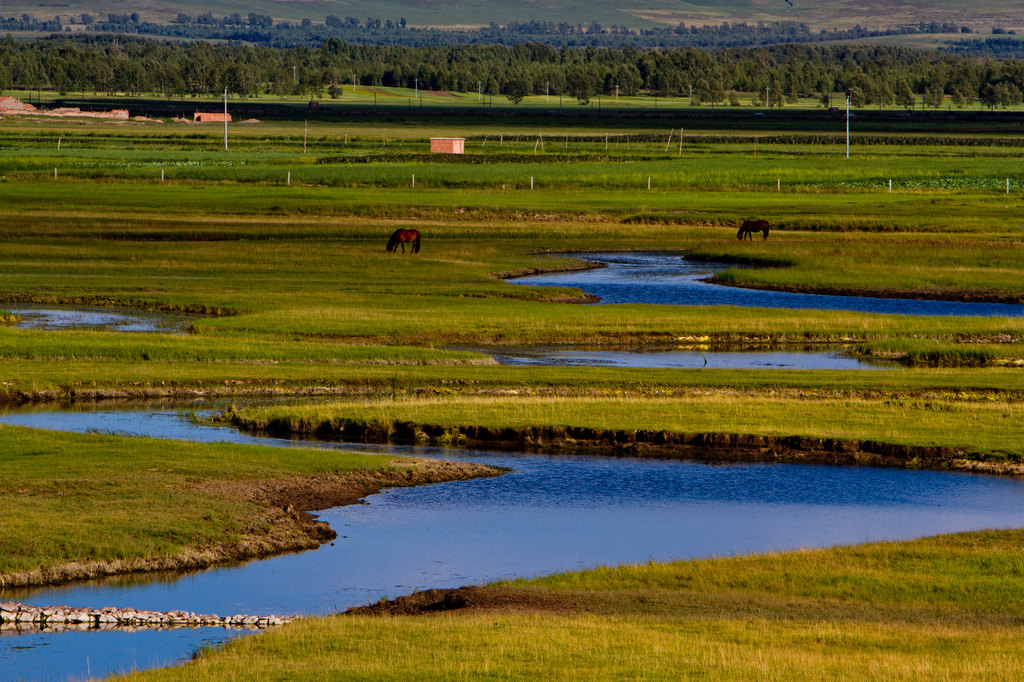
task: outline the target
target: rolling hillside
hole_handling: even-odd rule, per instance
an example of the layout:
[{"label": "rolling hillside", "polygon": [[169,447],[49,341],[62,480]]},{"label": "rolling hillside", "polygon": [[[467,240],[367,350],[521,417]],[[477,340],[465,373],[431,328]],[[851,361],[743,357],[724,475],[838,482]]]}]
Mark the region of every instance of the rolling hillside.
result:
[{"label": "rolling hillside", "polygon": [[960,0],[738,0],[637,0],[622,2],[615,0],[520,0],[512,3],[495,0],[302,0],[179,0],[172,2],[149,0],[11,0],[0,2],[0,14],[7,16],[27,14],[42,18],[76,16],[84,12],[102,16],[109,12],[124,13],[136,12],[146,20],[171,21],[181,12],[192,15],[208,11],[219,17],[236,12],[245,17],[252,11],[279,19],[323,21],[326,16],[392,19],[405,18],[411,26],[471,26],[533,20],[589,24],[594,21],[605,26],[621,25],[633,28],[701,24],[719,24],[723,22],[800,21],[817,28],[848,28],[858,24],[872,28],[897,26],[922,21],[952,21],[986,33],[994,27],[1024,31],[1024,4],[1017,0],[980,0],[971,4]]}]

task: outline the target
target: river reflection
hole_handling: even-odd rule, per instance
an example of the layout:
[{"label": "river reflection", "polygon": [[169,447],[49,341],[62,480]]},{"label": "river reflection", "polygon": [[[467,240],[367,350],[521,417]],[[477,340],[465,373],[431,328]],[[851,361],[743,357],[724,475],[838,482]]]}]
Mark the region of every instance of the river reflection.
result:
[{"label": "river reflection", "polygon": [[509,280],[514,283],[578,288],[587,293],[600,297],[602,303],[638,303],[701,306],[724,305],[771,308],[842,310],[858,312],[917,315],[956,316],[993,316],[1024,317],[1024,305],[935,301],[847,296],[833,296],[766,291],[723,286],[706,281],[715,274],[738,266],[716,263],[690,261],[678,255],[659,253],[583,253],[574,256],[604,266],[598,269],[538,275]]},{"label": "river reflection", "polygon": [[[2,592],[0,597],[37,604],[104,605],[226,613],[328,613],[376,599],[431,587],[447,587],[588,567],[906,538],[971,529],[1015,527],[1024,514],[1024,480],[928,471],[822,466],[743,464],[715,465],[685,461],[535,455],[429,448],[362,446],[361,450],[476,461],[511,468],[513,472],[498,478],[393,490],[368,498],[368,504],[326,510],[319,515],[337,530],[340,538],[318,550],[152,581],[114,580],[43,590]],[[143,644],[162,660],[184,657],[197,646],[232,635],[210,629],[163,638],[118,639],[99,632],[87,636],[47,635],[0,639],[0,668],[36,671],[30,677],[85,675],[85,660],[94,674],[159,664],[136,660]],[[220,428],[193,425],[173,411],[130,412],[125,411],[13,412],[2,416],[0,422],[79,431],[94,430],[210,441],[257,442],[307,448],[311,443],[256,438]],[[317,445],[352,450],[358,446]]]}]

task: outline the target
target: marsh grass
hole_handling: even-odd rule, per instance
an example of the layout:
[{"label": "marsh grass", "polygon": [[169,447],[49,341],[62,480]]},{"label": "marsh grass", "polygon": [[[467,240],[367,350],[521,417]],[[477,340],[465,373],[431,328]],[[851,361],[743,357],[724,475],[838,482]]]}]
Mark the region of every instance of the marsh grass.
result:
[{"label": "marsh grass", "polygon": [[942,366],[966,366],[1017,365],[1024,364],[1024,348],[1019,344],[956,344],[939,340],[899,337],[901,338],[881,339],[857,345],[854,352],[868,357],[891,358],[913,365]]},{"label": "marsh grass", "polygon": [[[204,548],[208,543],[236,541],[246,533],[268,532],[270,522],[264,510],[243,492],[244,482],[303,474],[385,469],[391,466],[390,458],[321,450],[305,450],[226,444],[208,444],[97,434],[71,434],[0,425],[0,489],[5,505],[0,542],[0,575],[55,566],[71,561],[102,561],[145,558]],[[239,486],[237,494],[227,494],[217,487],[218,482]]]},{"label": "marsh grass", "polygon": [[306,619],[260,637],[236,640],[181,667],[131,675],[127,679],[186,680],[234,678],[241,667],[260,680],[326,675],[357,679],[475,679],[480,677],[566,679],[687,679],[828,680],[1009,679],[1022,674],[1019,621],[1022,566],[1020,531],[994,531],[832,549],[596,569],[484,587],[512,597],[521,609],[468,609],[430,616],[348,616]]},{"label": "marsh grass", "polygon": [[396,422],[410,421],[447,427],[482,426],[495,429],[537,426],[584,427],[605,430],[647,429],[689,433],[731,433],[879,441],[918,446],[938,446],[958,449],[977,459],[990,455],[1019,461],[1024,455],[1016,426],[1024,419],[1024,406],[1014,395],[972,394],[949,391],[910,396],[888,394],[854,397],[817,392],[710,389],[682,391],[670,396],[636,394],[622,397],[581,395],[555,397],[530,395],[448,396],[394,400],[335,402],[315,405],[244,408],[240,413],[243,421],[318,424],[349,419],[388,426]]}]

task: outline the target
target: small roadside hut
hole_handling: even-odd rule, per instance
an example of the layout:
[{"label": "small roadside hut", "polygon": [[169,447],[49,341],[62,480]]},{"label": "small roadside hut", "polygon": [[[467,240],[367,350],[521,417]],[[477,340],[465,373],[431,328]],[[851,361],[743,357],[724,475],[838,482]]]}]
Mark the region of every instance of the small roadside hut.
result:
[{"label": "small roadside hut", "polygon": [[430,149],[431,153],[463,154],[465,138],[430,138]]},{"label": "small roadside hut", "polygon": [[5,96],[0,98],[0,111],[36,111],[36,107],[28,103],[21,101],[15,97]]},{"label": "small roadside hut", "polygon": [[227,114],[215,112],[194,112],[194,122],[224,122],[226,117],[226,122],[232,122],[231,114]]}]

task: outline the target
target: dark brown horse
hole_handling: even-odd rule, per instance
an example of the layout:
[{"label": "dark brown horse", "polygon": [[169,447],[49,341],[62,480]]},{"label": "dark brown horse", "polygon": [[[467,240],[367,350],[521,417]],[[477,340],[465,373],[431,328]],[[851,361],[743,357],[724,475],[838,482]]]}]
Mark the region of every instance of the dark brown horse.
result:
[{"label": "dark brown horse", "polygon": [[386,247],[387,252],[395,252],[400,244],[404,254],[405,251],[405,242],[411,243],[411,253],[418,253],[420,249],[420,231],[413,229],[397,229],[391,236]]},{"label": "dark brown horse", "polygon": [[764,220],[747,220],[742,224],[737,233],[737,238],[742,241],[745,237],[752,239],[752,233],[757,232],[763,232],[763,240],[767,240],[770,227],[768,221]]}]

